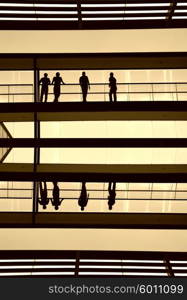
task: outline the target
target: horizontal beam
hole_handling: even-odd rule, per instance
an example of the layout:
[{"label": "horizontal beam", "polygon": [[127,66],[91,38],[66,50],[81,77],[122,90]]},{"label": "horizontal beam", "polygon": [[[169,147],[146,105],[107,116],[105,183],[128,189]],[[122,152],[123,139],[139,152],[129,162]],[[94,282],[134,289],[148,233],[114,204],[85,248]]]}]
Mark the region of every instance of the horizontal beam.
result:
[{"label": "horizontal beam", "polygon": [[[187,28],[187,23],[185,19],[168,21],[167,19],[155,20],[125,20],[121,19],[123,20],[115,21],[110,20],[108,21],[99,20],[95,21],[86,21],[82,22],[82,26],[81,29],[85,30],[112,29],[110,30],[119,29],[123,30],[128,29],[160,29],[167,28],[165,29],[172,28]],[[27,30],[80,30],[80,27],[78,25],[78,21],[74,21],[70,22],[68,21],[58,22],[40,21],[42,22],[34,21],[12,21],[14,22],[6,21],[1,21],[1,26],[2,30],[23,30],[24,27],[26,31]],[[159,16],[156,13],[155,16]],[[47,15],[50,17],[52,15]],[[102,15],[105,17],[107,15]],[[137,17],[137,14],[134,16]],[[113,17],[113,13],[111,16]],[[95,16],[98,17],[98,15]],[[147,13],[146,16],[147,18]],[[86,15],[89,16],[91,15]]]},{"label": "horizontal beam", "polygon": [[121,148],[172,148],[182,148],[187,147],[187,138],[42,138],[38,139],[34,138],[0,138],[0,147],[23,148],[31,148],[35,147],[48,148],[55,148],[53,147],[62,148]]},{"label": "horizontal beam", "polygon": [[52,228],[50,227],[59,228],[103,228],[110,229],[108,228],[124,229],[128,228],[135,229],[187,229],[187,214],[178,214],[170,213],[172,214],[158,213],[91,213],[37,213],[33,219],[33,213],[4,212],[0,212],[0,228],[24,228],[28,227],[43,228]]},{"label": "horizontal beam", "polygon": [[[96,251],[88,250],[84,251],[80,250],[0,250],[0,259],[75,259],[78,253],[80,258],[85,259],[95,259],[96,257],[99,259],[120,259],[127,260],[125,259],[142,260],[162,260],[162,261],[167,259],[172,260],[187,260],[187,252],[177,252],[155,251],[110,251],[100,250]],[[141,265],[143,264],[135,261],[134,265]],[[117,264],[112,262],[107,262],[108,265]],[[102,266],[106,262],[101,262]],[[160,263],[155,263],[156,266]],[[134,263],[129,263],[132,265]],[[99,262],[96,263],[99,264]]]},{"label": "horizontal beam", "polygon": [[[36,68],[43,70],[53,70],[58,69],[65,70],[88,70],[93,69],[97,70],[106,69],[110,70],[115,69],[182,69],[187,68],[187,52],[158,52],[152,53],[80,53],[76,54],[72,53],[62,54],[57,53],[53,54],[39,54],[35,53],[25,54],[0,54],[0,70],[33,70],[35,65],[34,60],[36,63]],[[22,22],[22,29],[24,25]],[[101,24],[104,24],[103,20]],[[108,27],[108,22],[106,24]]]},{"label": "horizontal beam", "polygon": [[157,164],[141,165],[115,165],[109,164],[105,165],[101,164],[41,164],[37,166],[36,171],[34,169],[34,165],[26,163],[4,163],[0,165],[0,180],[3,181],[48,181],[77,182],[83,181],[90,182],[106,182],[108,181],[125,182],[187,182],[187,165],[176,165],[178,164],[171,165],[165,164],[161,165]]},{"label": "horizontal beam", "polygon": [[187,120],[187,102],[170,102],[166,101],[152,102],[136,102],[120,102],[114,103],[104,102],[76,103],[70,102],[62,103],[0,103],[0,121],[5,122],[21,122],[34,121],[34,113],[37,113],[37,119],[40,121],[87,121],[122,120]]}]

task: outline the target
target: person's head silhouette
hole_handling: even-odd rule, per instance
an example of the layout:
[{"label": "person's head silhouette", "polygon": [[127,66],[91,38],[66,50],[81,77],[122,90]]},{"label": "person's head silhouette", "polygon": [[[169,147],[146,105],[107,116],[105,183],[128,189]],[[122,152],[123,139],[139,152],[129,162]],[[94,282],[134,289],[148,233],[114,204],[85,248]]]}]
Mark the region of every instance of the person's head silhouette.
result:
[{"label": "person's head silhouette", "polygon": [[110,74],[110,77],[113,77],[114,73],[112,71]]},{"label": "person's head silhouette", "polygon": [[60,75],[60,73],[58,71],[56,74],[56,77],[59,77]]},{"label": "person's head silhouette", "polygon": [[44,73],[44,77],[48,77],[48,74],[46,73]]},{"label": "person's head silhouette", "polygon": [[112,205],[109,205],[109,210],[112,210]]},{"label": "person's head silhouette", "polygon": [[85,76],[87,74],[84,72],[82,72],[82,75]]},{"label": "person's head silhouette", "polygon": [[55,205],[55,210],[58,210],[59,208],[59,206],[57,205]]},{"label": "person's head silhouette", "polygon": [[46,209],[48,207],[45,205],[43,205],[43,209]]}]

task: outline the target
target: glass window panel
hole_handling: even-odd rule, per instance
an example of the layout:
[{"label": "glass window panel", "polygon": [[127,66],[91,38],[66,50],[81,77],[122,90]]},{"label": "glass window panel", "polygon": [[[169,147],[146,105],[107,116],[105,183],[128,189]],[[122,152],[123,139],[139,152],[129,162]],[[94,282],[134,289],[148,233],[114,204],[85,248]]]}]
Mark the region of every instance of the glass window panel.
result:
[{"label": "glass window panel", "polygon": [[34,122],[4,122],[5,125],[13,138],[34,138]]},{"label": "glass window panel", "polygon": [[[187,164],[187,149],[173,148],[42,148],[40,152],[41,152],[41,163],[55,163],[80,164]],[[16,154],[15,160],[18,159],[18,155],[22,152],[14,149]]]},{"label": "glass window panel", "polygon": [[[178,138],[187,137],[187,121],[67,121],[65,122],[61,121],[58,122],[41,122],[41,137],[44,138]],[[21,123],[17,126],[21,127]]]},{"label": "glass window panel", "polygon": [[34,155],[34,149],[30,148],[13,148],[8,155],[4,161],[6,163],[33,163]]}]

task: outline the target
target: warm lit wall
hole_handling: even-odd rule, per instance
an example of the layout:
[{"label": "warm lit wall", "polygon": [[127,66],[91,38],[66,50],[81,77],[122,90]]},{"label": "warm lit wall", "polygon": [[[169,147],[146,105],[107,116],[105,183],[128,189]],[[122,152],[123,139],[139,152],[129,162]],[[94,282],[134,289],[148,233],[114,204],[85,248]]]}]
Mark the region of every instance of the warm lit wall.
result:
[{"label": "warm lit wall", "polygon": [[147,30],[97,30],[67,31],[69,30],[61,31],[28,31],[16,31],[0,31],[0,53],[65,53],[108,52],[164,52],[187,51],[187,29],[152,29]]}]

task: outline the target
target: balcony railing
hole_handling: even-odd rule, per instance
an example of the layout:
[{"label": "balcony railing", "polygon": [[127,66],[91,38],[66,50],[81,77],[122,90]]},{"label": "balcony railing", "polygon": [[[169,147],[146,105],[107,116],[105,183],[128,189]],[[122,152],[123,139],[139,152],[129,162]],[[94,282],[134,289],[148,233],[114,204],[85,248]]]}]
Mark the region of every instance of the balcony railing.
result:
[{"label": "balcony railing", "polygon": [[[121,82],[117,84],[117,101],[121,102],[122,101],[126,102],[131,101],[187,101],[187,82],[168,82],[146,83],[121,83]],[[5,103],[24,102],[34,102],[34,88],[33,84],[0,84],[0,103],[5,102]],[[82,93],[79,84],[73,83],[67,83],[61,87],[61,94],[58,102],[82,102]],[[94,83],[90,84],[91,88],[88,92],[87,101],[89,102],[98,101],[109,102],[109,90],[108,83]],[[53,85],[49,86],[48,102],[53,102],[54,98],[53,91]]]},{"label": "balcony railing", "polygon": [[[116,202],[113,206],[112,211],[108,209],[108,191],[107,186],[100,188],[87,187],[87,191],[89,195],[89,199],[88,204],[85,208],[85,212],[110,212],[117,213],[115,212],[128,213],[136,212],[147,213],[153,212],[160,213],[169,213],[173,212],[180,213],[184,213],[184,205],[186,205],[187,197],[187,190],[185,188],[177,188],[177,184],[173,184],[172,188],[168,188],[164,189],[160,188],[154,188],[152,183],[150,185],[150,189],[135,189],[128,187],[128,183],[124,189],[118,188],[116,190]],[[0,211],[13,212],[18,211],[23,212],[25,211],[32,212],[33,191],[32,182],[30,182],[30,187],[26,188],[9,186],[0,188]],[[80,208],[78,205],[78,200],[81,192],[81,188],[60,188],[60,198],[64,199],[57,212],[79,212]],[[39,212],[56,212],[50,203],[45,211],[40,204],[39,206]],[[52,199],[52,188],[48,187],[48,199]],[[40,192],[37,197],[40,201]],[[176,206],[178,206],[177,212],[176,210]]]}]

